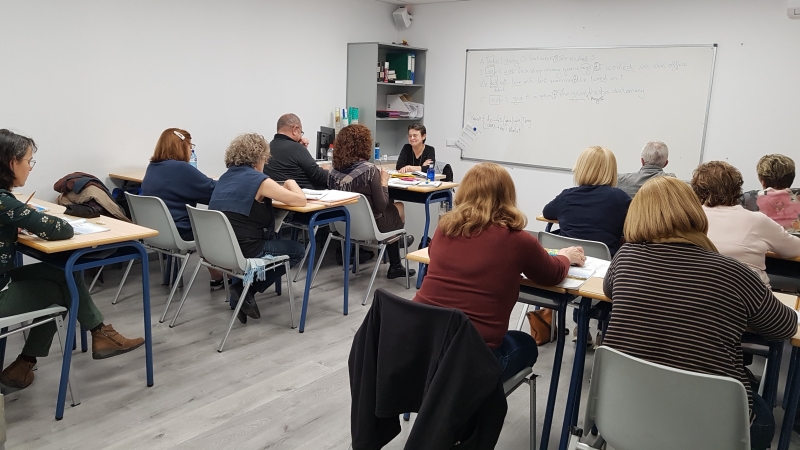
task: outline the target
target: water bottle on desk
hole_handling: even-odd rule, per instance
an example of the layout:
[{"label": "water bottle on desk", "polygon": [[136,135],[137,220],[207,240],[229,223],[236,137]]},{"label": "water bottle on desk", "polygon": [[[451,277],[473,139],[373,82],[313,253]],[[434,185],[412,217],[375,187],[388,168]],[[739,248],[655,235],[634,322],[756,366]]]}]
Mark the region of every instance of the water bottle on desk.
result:
[{"label": "water bottle on desk", "polygon": [[427,181],[432,183],[435,179],[435,172],[434,163],[432,160],[427,171]]},{"label": "water bottle on desk", "polygon": [[374,158],[375,162],[381,161],[380,160],[381,157],[380,152],[380,146],[379,142],[375,142],[374,153]]},{"label": "water bottle on desk", "polygon": [[333,160],[333,144],[330,144],[327,153],[327,160],[330,162],[334,161]]},{"label": "water bottle on desk", "polygon": [[191,152],[189,163],[192,166],[196,168],[197,168],[197,157],[194,149],[192,149]]}]

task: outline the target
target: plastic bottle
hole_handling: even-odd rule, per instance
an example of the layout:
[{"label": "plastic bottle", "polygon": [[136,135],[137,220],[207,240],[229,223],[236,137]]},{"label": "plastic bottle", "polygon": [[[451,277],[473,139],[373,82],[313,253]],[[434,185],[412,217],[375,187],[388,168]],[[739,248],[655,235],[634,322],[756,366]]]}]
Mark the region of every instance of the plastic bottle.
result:
[{"label": "plastic bottle", "polygon": [[327,160],[330,162],[334,161],[333,160],[333,151],[334,149],[333,144],[330,144],[327,153]]},{"label": "plastic bottle", "polygon": [[380,146],[379,142],[375,142],[374,153],[374,159],[376,162],[381,160],[380,159],[381,155],[380,154]]},{"label": "plastic bottle", "polygon": [[432,183],[435,179],[435,174],[434,163],[432,160],[427,171],[427,181]]},{"label": "plastic bottle", "polygon": [[192,149],[191,152],[189,163],[192,166],[196,168],[197,168],[197,157],[194,149]]}]

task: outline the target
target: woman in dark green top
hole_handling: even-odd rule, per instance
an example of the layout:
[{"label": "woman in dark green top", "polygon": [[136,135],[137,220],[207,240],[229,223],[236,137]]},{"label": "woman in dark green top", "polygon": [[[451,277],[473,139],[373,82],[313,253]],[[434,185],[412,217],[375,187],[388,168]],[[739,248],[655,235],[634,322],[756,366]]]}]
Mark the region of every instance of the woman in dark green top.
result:
[{"label": "woman in dark green top", "polygon": [[[0,317],[6,317],[46,308],[54,304],[70,307],[71,299],[63,271],[43,263],[14,267],[18,229],[24,229],[44,240],[63,240],[73,237],[73,228],[64,220],[29,208],[11,193],[12,188],[24,185],[35,163],[32,157],[37,148],[33,140],[0,128],[0,290]],[[91,330],[93,359],[102,359],[124,353],[138,347],[145,341],[141,338],[128,339],[116,332],[110,324],[104,324],[102,315],[95,306],[81,277],[75,277],[79,295],[78,321],[83,329]],[[56,330],[55,322],[51,322],[31,329],[21,353],[0,375],[0,383],[11,388],[24,388],[32,383],[34,376],[32,369],[36,362],[36,358],[47,356]]]}]

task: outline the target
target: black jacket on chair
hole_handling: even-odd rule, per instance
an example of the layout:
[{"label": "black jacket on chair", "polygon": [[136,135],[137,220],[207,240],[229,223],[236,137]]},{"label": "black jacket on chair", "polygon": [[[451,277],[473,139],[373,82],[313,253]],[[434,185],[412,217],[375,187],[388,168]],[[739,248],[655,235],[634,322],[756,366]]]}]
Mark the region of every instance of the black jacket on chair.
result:
[{"label": "black jacket on chair", "polygon": [[460,310],[441,308],[412,302],[377,289],[371,308],[354,338],[349,359],[349,370],[352,400],[351,411],[351,429],[353,450],[380,449],[400,433],[399,415],[406,412],[419,412],[404,449],[424,450],[455,449],[493,449],[501,431],[507,407],[500,376],[500,364],[468,318]]}]

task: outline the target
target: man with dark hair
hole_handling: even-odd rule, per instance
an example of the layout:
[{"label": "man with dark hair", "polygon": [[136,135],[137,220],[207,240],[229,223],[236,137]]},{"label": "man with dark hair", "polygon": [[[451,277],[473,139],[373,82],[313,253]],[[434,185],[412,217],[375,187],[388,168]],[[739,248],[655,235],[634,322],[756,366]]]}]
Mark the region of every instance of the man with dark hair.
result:
[{"label": "man with dark hair", "polygon": [[323,189],[327,188],[328,171],[318,165],[308,150],[309,141],[304,136],[302,124],[297,115],[289,113],[281,116],[277,123],[277,132],[270,144],[270,152],[271,156],[264,168],[264,173],[277,182],[282,182],[288,179],[294,179],[301,188],[312,189]]}]

